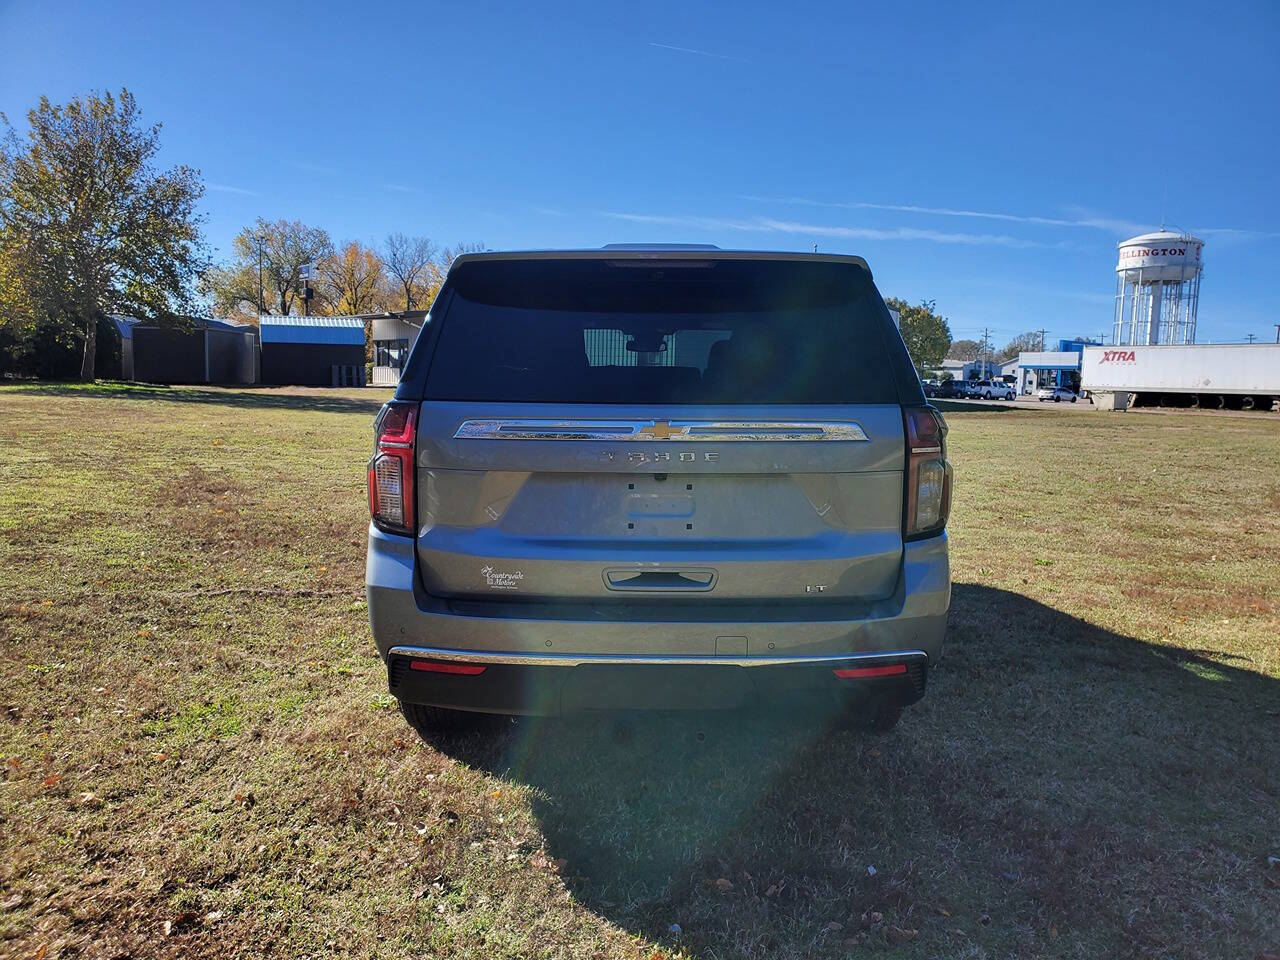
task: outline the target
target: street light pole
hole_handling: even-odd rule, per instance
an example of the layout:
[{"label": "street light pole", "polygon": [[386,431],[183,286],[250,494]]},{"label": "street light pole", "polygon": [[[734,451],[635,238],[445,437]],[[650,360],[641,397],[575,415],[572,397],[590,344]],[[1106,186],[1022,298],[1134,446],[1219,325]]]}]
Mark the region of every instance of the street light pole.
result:
[{"label": "street light pole", "polygon": [[265,312],[263,280],[263,242],[264,238],[259,234],[255,234],[254,238],[257,243],[258,249],[258,276],[259,286],[258,307],[260,316]]}]

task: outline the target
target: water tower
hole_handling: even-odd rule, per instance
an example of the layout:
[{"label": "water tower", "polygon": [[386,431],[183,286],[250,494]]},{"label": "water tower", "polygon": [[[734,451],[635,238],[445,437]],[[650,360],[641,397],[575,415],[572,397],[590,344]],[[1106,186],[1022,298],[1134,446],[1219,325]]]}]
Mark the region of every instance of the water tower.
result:
[{"label": "water tower", "polygon": [[1187,344],[1195,342],[1199,290],[1202,267],[1202,241],[1187,234],[1164,230],[1132,238],[1118,244],[1117,286],[1113,341],[1116,345]]}]

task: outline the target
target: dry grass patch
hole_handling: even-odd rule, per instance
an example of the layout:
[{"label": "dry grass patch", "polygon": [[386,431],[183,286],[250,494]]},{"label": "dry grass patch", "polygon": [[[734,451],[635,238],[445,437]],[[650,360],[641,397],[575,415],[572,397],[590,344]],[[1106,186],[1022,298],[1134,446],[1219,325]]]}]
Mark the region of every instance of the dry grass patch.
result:
[{"label": "dry grass patch", "polygon": [[570,957],[1242,957],[1280,948],[1278,847],[1280,684],[1280,529],[1276,487],[1262,467],[1280,461],[1280,426],[1274,417],[1192,418],[1177,414],[956,413],[950,416],[958,482],[952,541],[956,589],[949,649],[927,697],[891,736],[871,741],[829,728],[826,716],[634,717],[502,724],[463,741],[418,742],[398,716],[367,633],[362,587],[365,511],[362,473],[379,392],[100,388],[0,388],[0,904],[0,955],[60,957],[347,956]]}]

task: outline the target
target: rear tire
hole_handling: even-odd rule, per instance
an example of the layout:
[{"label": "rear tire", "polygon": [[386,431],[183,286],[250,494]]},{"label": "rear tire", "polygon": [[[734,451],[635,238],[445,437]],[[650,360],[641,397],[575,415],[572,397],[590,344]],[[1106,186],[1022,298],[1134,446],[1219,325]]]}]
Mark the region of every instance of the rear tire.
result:
[{"label": "rear tire", "polygon": [[433,706],[399,701],[399,707],[406,721],[425,742],[432,743],[441,736],[454,736],[472,731],[480,727],[490,718],[486,715],[467,711],[452,710]]},{"label": "rear tire", "polygon": [[1071,402],[1074,403],[1076,402],[1078,398],[1074,396],[1071,398]]},{"label": "rear tire", "polygon": [[988,391],[986,392],[985,392],[983,396],[986,400],[990,401],[992,398],[992,394]]}]

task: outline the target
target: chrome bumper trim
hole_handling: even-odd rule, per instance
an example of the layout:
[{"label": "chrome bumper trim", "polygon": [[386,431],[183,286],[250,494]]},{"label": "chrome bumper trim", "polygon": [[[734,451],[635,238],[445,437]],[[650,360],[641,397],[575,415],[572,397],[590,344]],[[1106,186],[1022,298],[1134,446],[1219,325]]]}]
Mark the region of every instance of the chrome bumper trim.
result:
[{"label": "chrome bumper trim", "polygon": [[458,650],[410,646],[394,646],[388,655],[447,661],[461,661],[475,664],[564,667],[587,665],[709,665],[751,667],[834,664],[853,661],[862,662],[915,660],[928,661],[928,656],[923,650],[911,650],[876,652],[854,652],[839,654],[803,656],[759,656],[729,657],[709,655],[703,656],[581,654],[549,654]]},{"label": "chrome bumper trim", "polygon": [[490,439],[549,440],[714,442],[805,441],[843,441],[868,442],[869,438],[861,426],[855,421],[743,421],[647,420],[476,419],[463,421],[455,432],[454,439]]}]

